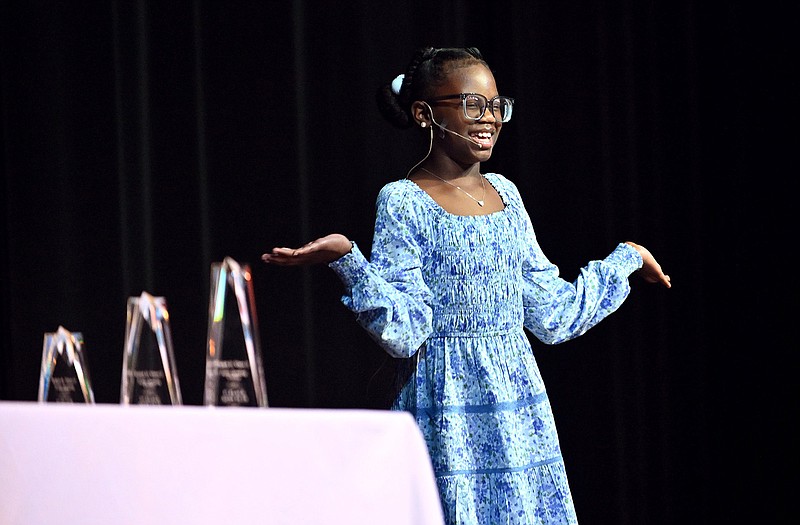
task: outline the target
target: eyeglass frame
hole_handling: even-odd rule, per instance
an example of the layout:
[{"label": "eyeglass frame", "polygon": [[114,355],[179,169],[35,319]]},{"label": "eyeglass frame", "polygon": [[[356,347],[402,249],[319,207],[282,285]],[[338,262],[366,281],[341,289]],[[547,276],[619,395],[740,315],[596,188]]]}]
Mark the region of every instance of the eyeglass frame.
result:
[{"label": "eyeglass frame", "polygon": [[[441,101],[460,98],[463,111],[465,118],[475,121],[482,120],[488,107],[493,117],[503,123],[510,121],[511,116],[506,120],[497,117],[494,112],[493,100],[504,99],[510,102],[510,106],[513,111],[514,98],[506,96],[498,95],[489,99],[484,95],[479,93],[468,92],[470,93],[462,93],[438,96],[424,100],[428,103],[433,103]],[[485,106],[479,117],[471,117],[467,114],[466,97],[468,96],[476,96],[485,100]]]}]

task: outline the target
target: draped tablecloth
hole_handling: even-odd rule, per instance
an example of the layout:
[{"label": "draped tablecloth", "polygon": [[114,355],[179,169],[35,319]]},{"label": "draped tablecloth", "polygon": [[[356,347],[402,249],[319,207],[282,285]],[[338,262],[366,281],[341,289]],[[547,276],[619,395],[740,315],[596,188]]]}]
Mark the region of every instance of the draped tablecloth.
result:
[{"label": "draped tablecloth", "polygon": [[420,432],[409,414],[377,410],[258,408],[45,403],[0,401],[0,523],[4,525],[75,524],[153,525],[164,524],[251,524],[442,525],[442,514],[430,461]]}]

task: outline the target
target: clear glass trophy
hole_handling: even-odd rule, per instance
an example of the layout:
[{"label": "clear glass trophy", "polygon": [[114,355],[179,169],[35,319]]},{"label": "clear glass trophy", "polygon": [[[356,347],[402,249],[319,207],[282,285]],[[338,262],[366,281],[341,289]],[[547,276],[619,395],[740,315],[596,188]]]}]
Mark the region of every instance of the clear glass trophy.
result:
[{"label": "clear glass trophy", "polygon": [[144,292],[138,297],[128,297],[121,393],[121,404],[164,405],[182,405],[181,393],[175,361],[169,317],[166,301],[163,297],[155,297]]},{"label": "clear glass trophy", "polygon": [[93,404],[95,400],[84,355],[84,341],[81,333],[68,331],[60,325],[56,332],[44,333],[44,340],[40,376],[38,398],[39,402],[88,403]]},{"label": "clear glass trophy", "polygon": [[205,406],[240,406],[267,407],[268,403],[255,306],[252,278],[249,266],[241,265],[227,256],[222,263],[213,263],[211,267],[211,278],[204,400]]}]

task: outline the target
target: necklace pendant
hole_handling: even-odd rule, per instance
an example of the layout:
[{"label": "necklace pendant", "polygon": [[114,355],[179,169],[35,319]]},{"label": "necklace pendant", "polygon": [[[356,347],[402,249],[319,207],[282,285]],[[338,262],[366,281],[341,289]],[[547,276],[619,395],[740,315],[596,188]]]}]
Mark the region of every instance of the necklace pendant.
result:
[{"label": "necklace pendant", "polygon": [[[420,167],[421,170],[426,172],[448,185],[453,187],[462,192],[468,197],[477,203],[481,207],[483,207],[485,203],[484,199],[479,200],[474,197],[468,192],[459,186],[454,184],[447,180],[430,171],[423,167]],[[485,183],[483,175],[479,174],[483,191],[483,196],[485,197],[486,194]]]}]

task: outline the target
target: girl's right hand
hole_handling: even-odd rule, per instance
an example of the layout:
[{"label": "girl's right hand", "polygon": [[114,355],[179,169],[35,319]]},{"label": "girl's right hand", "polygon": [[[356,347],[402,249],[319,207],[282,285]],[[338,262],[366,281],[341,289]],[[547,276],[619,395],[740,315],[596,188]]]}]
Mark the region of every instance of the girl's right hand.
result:
[{"label": "girl's right hand", "polygon": [[260,257],[265,263],[286,266],[321,264],[327,264],[350,252],[352,244],[348,238],[340,234],[330,234],[308,243],[298,248],[276,247],[269,252],[264,254]]}]

